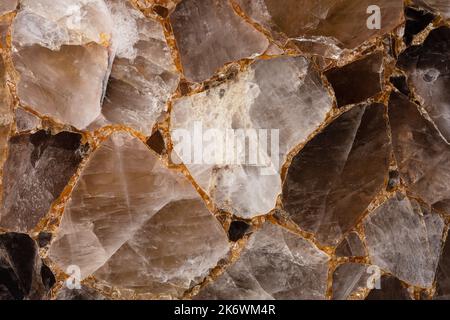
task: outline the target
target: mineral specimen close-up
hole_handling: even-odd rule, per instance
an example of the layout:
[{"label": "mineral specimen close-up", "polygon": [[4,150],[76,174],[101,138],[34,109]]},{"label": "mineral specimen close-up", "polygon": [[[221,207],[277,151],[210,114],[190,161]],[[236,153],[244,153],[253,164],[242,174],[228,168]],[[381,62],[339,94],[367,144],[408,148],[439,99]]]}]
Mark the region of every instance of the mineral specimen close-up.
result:
[{"label": "mineral specimen close-up", "polygon": [[208,300],[450,300],[450,59],[450,1],[441,0],[0,0],[0,300],[192,300],[193,304]]}]

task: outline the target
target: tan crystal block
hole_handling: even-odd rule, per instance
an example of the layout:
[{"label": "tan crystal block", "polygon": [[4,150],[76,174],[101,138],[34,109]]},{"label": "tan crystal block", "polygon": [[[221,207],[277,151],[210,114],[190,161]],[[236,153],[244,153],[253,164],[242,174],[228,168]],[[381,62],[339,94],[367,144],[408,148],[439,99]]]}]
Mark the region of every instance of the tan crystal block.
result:
[{"label": "tan crystal block", "polygon": [[377,52],[339,68],[334,68],[329,70],[324,73],[334,90],[337,102],[339,107],[351,104],[360,103],[374,96],[382,91],[383,71],[383,56],[382,52]]},{"label": "tan crystal block", "polygon": [[283,205],[293,221],[305,230],[314,233],[319,242],[329,245],[336,245],[343,236],[355,226],[377,194],[384,189],[388,174],[390,146],[389,142],[386,122],[384,118],[385,106],[378,104],[363,104],[355,107],[340,116],[307,144],[294,158],[288,171],[283,188]]},{"label": "tan crystal block", "polygon": [[104,124],[110,123],[127,125],[146,134],[150,135],[154,123],[165,109],[168,100],[178,86],[179,76],[172,57],[170,49],[167,44],[162,26],[158,21],[146,17],[130,4],[122,0],[107,0],[115,26],[112,42],[116,55],[102,108],[102,116],[104,120],[99,123]]},{"label": "tan crystal block", "polygon": [[33,114],[21,108],[17,108],[15,112],[15,117],[16,129],[18,132],[33,131],[40,128],[41,126],[41,119]]},{"label": "tan crystal block", "polygon": [[108,56],[107,49],[97,44],[92,43],[85,46],[62,46],[59,51],[53,51],[47,48],[36,45],[25,47],[13,55],[13,61],[16,69],[20,75],[20,81],[18,85],[18,94],[23,104],[32,108],[41,114],[53,117],[63,123],[71,125],[79,129],[83,129],[99,116],[101,111],[101,101],[103,93],[103,85],[108,68]]},{"label": "tan crystal block", "polygon": [[188,80],[198,82],[211,78],[218,69],[227,63],[237,60],[261,54],[268,48],[269,43],[266,37],[236,15],[228,1],[216,0],[184,0],[177,7],[170,17],[174,33],[180,53],[185,75]]},{"label": "tan crystal block", "polygon": [[50,257],[63,271],[72,264],[80,267],[83,278],[93,274],[99,279],[117,287],[135,290],[136,293],[142,293],[178,297],[194,283],[207,275],[209,270],[228,253],[228,240],[222,227],[210,213],[190,182],[182,175],[168,169],[161,164],[157,155],[148,149],[144,143],[126,133],[115,133],[94,152],[86,165],[66,207],[58,234],[50,249]]},{"label": "tan crystal block", "polygon": [[35,45],[39,45],[53,50],[57,50],[63,45],[84,45],[91,42],[104,43],[111,39],[113,25],[108,8],[103,0],[20,0],[20,9],[14,21],[13,28],[13,39],[16,47],[22,47]]},{"label": "tan crystal block", "polygon": [[20,78],[18,85],[18,96],[22,104],[31,108],[43,115],[51,117],[64,124],[72,125],[78,129],[84,129],[100,115],[102,101],[106,82],[109,75],[112,53],[109,47],[112,31],[112,23],[109,11],[103,0],[64,0],[60,1],[40,0],[21,0],[20,5],[20,10],[14,20],[12,28],[13,62]]},{"label": "tan crystal block", "polygon": [[[304,57],[280,57],[267,60],[258,60],[237,77],[209,90],[190,96],[174,100],[171,121],[171,131],[176,153],[187,166],[194,179],[212,198],[220,208],[245,218],[266,214],[275,207],[276,199],[281,192],[281,181],[279,172],[288,152],[298,144],[304,142],[311,133],[315,131],[324,120],[331,109],[331,99],[320,78],[317,73]],[[257,150],[251,151],[250,144],[228,143],[219,134],[225,135],[227,130],[233,130],[228,141],[238,141],[239,130],[246,130],[245,135],[258,134],[257,138],[252,145],[258,144]],[[262,161],[251,163],[250,157],[257,154]],[[266,137],[256,131],[262,129]],[[220,132],[209,137],[216,129]],[[191,142],[186,144],[185,138]],[[183,137],[186,132],[189,137]],[[192,158],[192,148],[195,154]],[[211,159],[212,155],[218,158]],[[199,128],[200,134],[196,133]]]},{"label": "tan crystal block", "polygon": [[[317,46],[322,47],[320,50],[325,52],[326,56],[337,58],[340,53],[340,49],[353,49],[369,39],[389,32],[401,24],[403,17],[403,0],[345,0],[341,1],[331,0],[320,0],[316,1],[306,0],[232,0],[238,3],[247,15],[273,32],[275,38],[280,37],[276,34],[281,32],[285,38],[296,39],[296,43],[304,50],[313,49],[312,52],[318,49]],[[369,7],[375,5],[380,8],[381,20],[380,29],[368,29],[367,22],[372,13],[367,13]]]},{"label": "tan crystal block", "polygon": [[306,299],[325,299],[329,257],[306,240],[270,223],[266,223],[261,230],[257,231],[252,237],[238,260],[231,266],[217,279],[202,289],[194,299],[203,300],[217,299],[222,300],[258,300],[287,299],[291,300]]},{"label": "tan crystal block", "polygon": [[399,192],[375,210],[365,219],[364,224],[367,246],[372,263],[402,280],[410,284],[425,288],[432,288],[441,249],[441,241],[445,225],[443,219],[437,214],[430,211],[414,200],[411,200]]}]

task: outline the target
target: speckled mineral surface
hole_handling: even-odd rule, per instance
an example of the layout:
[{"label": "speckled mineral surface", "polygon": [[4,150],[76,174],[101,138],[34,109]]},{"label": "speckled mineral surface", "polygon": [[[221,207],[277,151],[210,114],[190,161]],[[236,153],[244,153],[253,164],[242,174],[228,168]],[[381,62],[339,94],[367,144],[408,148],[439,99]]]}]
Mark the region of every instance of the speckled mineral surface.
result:
[{"label": "speckled mineral surface", "polygon": [[0,0],[0,300],[114,300],[139,299],[208,300],[300,300],[450,300],[450,71],[450,3],[444,0]]}]

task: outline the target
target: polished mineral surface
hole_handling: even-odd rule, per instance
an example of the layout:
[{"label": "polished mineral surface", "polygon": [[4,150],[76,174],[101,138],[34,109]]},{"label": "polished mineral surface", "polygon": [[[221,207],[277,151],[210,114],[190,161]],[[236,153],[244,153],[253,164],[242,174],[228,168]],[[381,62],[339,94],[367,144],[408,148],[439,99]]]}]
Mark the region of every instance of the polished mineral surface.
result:
[{"label": "polished mineral surface", "polygon": [[450,300],[450,95],[450,3],[444,0],[0,0],[0,300],[26,300],[223,299],[407,300]]},{"label": "polished mineral surface", "polygon": [[203,299],[325,299],[325,294],[329,257],[309,242],[271,224],[267,224],[253,236],[242,253],[238,262],[231,266],[212,284],[208,285],[196,298]]},{"label": "polished mineral surface", "polygon": [[[117,133],[108,138],[90,157],[72,193],[71,198],[66,207],[57,237],[51,245],[49,254],[59,267],[65,269],[72,265],[80,266],[82,279],[93,274],[99,279],[120,287],[132,288],[138,291],[149,291],[156,295],[179,295],[190,286],[191,281],[206,275],[209,269],[215,266],[218,260],[226,255],[228,250],[228,242],[225,232],[209,211],[190,183],[183,175],[171,172],[161,164],[157,156],[141,141],[125,133]],[[177,242],[183,238],[183,247]]]}]

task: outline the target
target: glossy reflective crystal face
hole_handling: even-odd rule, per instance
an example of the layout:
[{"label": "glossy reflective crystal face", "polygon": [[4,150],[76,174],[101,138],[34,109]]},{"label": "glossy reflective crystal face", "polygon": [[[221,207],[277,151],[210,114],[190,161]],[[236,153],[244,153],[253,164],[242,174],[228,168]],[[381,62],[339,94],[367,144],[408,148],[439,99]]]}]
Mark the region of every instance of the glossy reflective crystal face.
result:
[{"label": "glossy reflective crystal face", "polygon": [[[109,299],[338,299],[450,299],[450,246],[448,234],[450,211],[450,101],[449,88],[450,8],[448,1],[430,0],[301,0],[0,0],[0,299],[104,300]],[[71,274],[82,282],[76,289],[64,280]]]}]

